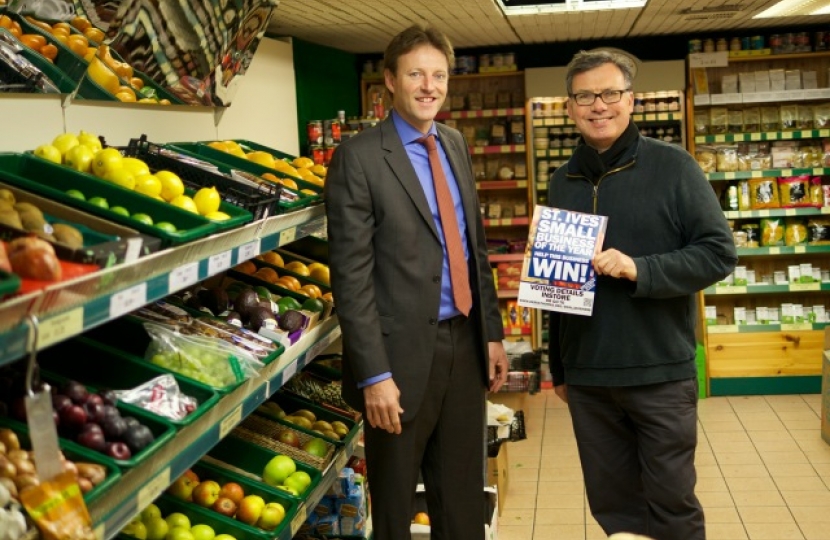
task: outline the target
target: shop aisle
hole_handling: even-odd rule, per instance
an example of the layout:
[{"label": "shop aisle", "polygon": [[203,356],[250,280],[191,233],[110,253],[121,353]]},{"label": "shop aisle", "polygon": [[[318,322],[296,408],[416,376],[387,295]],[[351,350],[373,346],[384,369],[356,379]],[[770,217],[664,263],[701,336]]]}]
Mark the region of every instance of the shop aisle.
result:
[{"label": "shop aisle", "polygon": [[[788,395],[780,396],[718,397],[701,400],[699,409],[698,492],[706,513],[708,540],[830,540],[830,447],[820,437],[820,395]],[[607,538],[588,511],[574,437],[567,408],[550,389],[526,399],[526,418],[527,440],[509,444],[509,491],[499,525],[499,540],[598,540]]]}]

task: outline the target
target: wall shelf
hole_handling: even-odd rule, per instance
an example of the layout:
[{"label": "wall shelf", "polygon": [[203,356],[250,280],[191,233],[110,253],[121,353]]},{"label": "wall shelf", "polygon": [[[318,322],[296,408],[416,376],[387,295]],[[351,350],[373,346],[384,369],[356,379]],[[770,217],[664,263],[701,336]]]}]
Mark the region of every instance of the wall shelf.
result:
[{"label": "wall shelf", "polygon": [[761,132],[739,133],[708,135],[698,135],[694,137],[695,143],[709,144],[714,143],[748,142],[809,139],[830,137],[830,129],[812,129],[810,130],[778,131],[772,132]]}]

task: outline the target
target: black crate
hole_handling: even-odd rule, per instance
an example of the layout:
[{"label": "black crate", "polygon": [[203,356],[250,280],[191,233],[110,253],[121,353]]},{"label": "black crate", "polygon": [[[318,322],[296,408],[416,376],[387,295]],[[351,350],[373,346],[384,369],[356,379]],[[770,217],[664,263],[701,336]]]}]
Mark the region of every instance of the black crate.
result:
[{"label": "black crate", "polygon": [[169,150],[160,145],[148,141],[145,134],[138,139],[131,139],[126,149],[123,150],[124,155],[141,159],[152,169],[157,170],[166,169],[178,175],[186,186],[193,189],[215,186],[220,192],[224,201],[244,209],[252,214],[254,221],[282,213],[279,205],[282,187],[276,184],[256,184],[237,180],[218,172],[212,172],[172,157]]}]

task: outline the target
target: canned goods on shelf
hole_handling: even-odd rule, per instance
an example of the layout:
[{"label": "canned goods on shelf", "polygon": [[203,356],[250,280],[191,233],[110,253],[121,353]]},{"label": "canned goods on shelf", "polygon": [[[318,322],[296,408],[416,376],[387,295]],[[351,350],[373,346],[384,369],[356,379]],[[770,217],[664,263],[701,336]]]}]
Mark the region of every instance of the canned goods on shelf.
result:
[{"label": "canned goods on shelf", "polygon": [[715,44],[714,40],[710,39],[706,39],[703,43],[703,52],[715,52]]},{"label": "canned goods on shelf", "polygon": [[724,38],[719,38],[716,43],[716,51],[720,52],[727,51],[728,49],[728,43],[726,39]]},{"label": "canned goods on shelf", "polygon": [[491,58],[489,54],[483,54],[479,56],[479,64],[480,68],[489,68],[491,64]]},{"label": "canned goods on shelf", "polygon": [[751,46],[751,42],[750,37],[742,37],[741,39],[740,37],[741,46],[741,50],[750,50]]},{"label": "canned goods on shelf", "polygon": [[703,48],[702,41],[699,39],[691,39],[688,43],[688,53],[697,53],[702,52]]},{"label": "canned goods on shelf", "polygon": [[324,147],[324,166],[328,166],[330,163],[334,153],[338,145],[332,145]]},{"label": "canned goods on shelf", "polygon": [[515,65],[515,54],[511,52],[508,52],[503,54],[503,61],[505,66],[510,66]]},{"label": "canned goods on shelf", "polygon": [[750,37],[750,48],[753,50],[759,50],[764,49],[765,45],[765,41],[763,36],[758,35]]},{"label": "canned goods on shelf", "polygon": [[307,124],[307,132],[308,140],[309,144],[322,144],[324,135],[323,130],[323,123],[320,121],[309,121]]},{"label": "canned goods on shelf", "polygon": [[325,164],[325,148],[321,145],[313,145],[310,147],[310,151],[312,159],[315,164]]},{"label": "canned goods on shelf", "polygon": [[739,51],[743,48],[742,47],[741,39],[737,37],[733,37],[730,41],[729,48],[730,51]]}]

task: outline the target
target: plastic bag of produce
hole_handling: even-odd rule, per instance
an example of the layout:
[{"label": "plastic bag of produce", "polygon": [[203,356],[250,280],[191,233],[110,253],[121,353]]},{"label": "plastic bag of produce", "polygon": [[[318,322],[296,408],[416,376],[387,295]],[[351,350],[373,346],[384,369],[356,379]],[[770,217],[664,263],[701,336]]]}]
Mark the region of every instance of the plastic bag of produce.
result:
[{"label": "plastic bag of produce", "polygon": [[173,375],[167,374],[154,378],[132,389],[114,391],[118,399],[123,402],[133,404],[161,416],[175,420],[181,420],[196,409],[200,403],[194,398],[182,393]]},{"label": "plastic bag of produce", "polygon": [[145,353],[145,360],[161,367],[198,381],[218,389],[226,389],[234,386],[257,373],[264,364],[248,352],[217,338],[192,335],[184,335],[171,328],[152,323],[145,323],[144,326],[152,340]]}]

